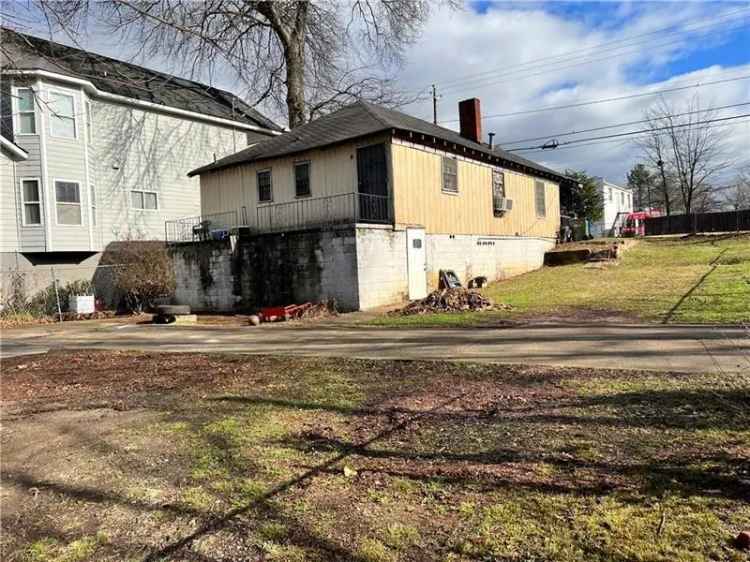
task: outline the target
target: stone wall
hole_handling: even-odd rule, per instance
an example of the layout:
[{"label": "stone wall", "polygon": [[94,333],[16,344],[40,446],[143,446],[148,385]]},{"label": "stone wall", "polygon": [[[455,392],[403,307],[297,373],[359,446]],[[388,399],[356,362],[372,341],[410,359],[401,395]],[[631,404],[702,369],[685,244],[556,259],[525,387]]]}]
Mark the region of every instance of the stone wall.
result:
[{"label": "stone wall", "polygon": [[169,249],[174,262],[176,281],[175,302],[187,304],[197,311],[253,311],[263,306],[269,306],[335,299],[339,310],[346,311],[359,309],[355,231],[353,227],[330,230],[313,230],[279,234],[250,235],[246,234],[223,241],[210,241],[176,245]]},{"label": "stone wall", "polygon": [[545,252],[554,247],[554,240],[542,238],[481,236],[471,235],[445,235],[427,234],[426,241],[428,287],[430,291],[438,287],[439,271],[443,269],[454,270],[465,286],[473,277],[484,276],[492,281],[509,277],[537,269],[542,266]]},{"label": "stone wall", "polygon": [[169,249],[174,265],[176,286],[174,299],[178,304],[189,304],[194,311],[230,311],[235,309],[242,299],[242,293],[236,289],[233,264],[236,258],[236,237],[221,241],[206,241],[173,246]]}]

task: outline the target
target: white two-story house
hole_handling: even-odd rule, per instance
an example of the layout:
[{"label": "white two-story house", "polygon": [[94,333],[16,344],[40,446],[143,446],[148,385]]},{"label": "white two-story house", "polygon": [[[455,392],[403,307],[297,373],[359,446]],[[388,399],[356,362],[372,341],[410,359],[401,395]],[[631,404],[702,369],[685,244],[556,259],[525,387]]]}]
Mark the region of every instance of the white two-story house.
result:
[{"label": "white two-story house", "polygon": [[279,127],[231,93],[121,61],[2,28],[2,70],[0,88],[1,125],[0,130],[0,205],[2,209],[0,235],[0,264],[3,272],[55,267],[67,278],[86,278],[84,267],[95,266],[108,244],[122,239],[164,240],[165,221],[201,212],[199,179],[187,177],[187,171],[280,133]]},{"label": "white two-story house", "polygon": [[591,227],[591,234],[596,237],[619,236],[625,215],[633,211],[633,195],[629,188],[620,186],[605,180],[604,178],[597,178],[599,192],[601,196],[603,205],[603,214],[601,220],[593,223]]}]

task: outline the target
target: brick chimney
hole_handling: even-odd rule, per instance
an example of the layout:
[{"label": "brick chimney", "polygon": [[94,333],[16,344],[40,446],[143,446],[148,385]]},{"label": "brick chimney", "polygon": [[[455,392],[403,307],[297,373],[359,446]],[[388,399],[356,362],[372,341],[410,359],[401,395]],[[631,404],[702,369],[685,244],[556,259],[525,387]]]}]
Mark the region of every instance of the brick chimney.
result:
[{"label": "brick chimney", "polygon": [[477,143],[482,143],[481,117],[480,102],[478,98],[471,98],[459,102],[460,136]]}]

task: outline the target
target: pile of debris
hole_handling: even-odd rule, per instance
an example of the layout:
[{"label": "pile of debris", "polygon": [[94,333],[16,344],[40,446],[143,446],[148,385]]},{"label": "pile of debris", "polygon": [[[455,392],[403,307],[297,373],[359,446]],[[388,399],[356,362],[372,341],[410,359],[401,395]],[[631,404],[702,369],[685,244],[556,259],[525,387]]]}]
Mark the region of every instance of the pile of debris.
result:
[{"label": "pile of debris", "polygon": [[490,299],[477,292],[460,287],[440,289],[428,294],[424,299],[413,301],[404,308],[394,312],[400,315],[410,315],[436,313],[475,311],[493,309],[511,310],[510,304],[497,305]]}]

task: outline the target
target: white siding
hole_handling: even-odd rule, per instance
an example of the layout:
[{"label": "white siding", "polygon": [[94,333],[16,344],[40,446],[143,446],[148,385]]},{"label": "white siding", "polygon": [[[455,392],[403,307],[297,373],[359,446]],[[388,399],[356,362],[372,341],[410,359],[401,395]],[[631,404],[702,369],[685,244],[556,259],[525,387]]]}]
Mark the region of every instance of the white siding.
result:
[{"label": "white siding", "polygon": [[0,151],[0,252],[12,252],[17,251],[18,245],[18,222],[16,214],[17,209],[15,188],[16,180],[14,162],[2,151]]},{"label": "white siding", "polygon": [[[92,114],[91,181],[96,190],[98,221],[94,231],[96,244],[101,247],[114,240],[126,238],[164,239],[164,221],[201,214],[199,179],[186,177],[190,170],[245,147],[248,139],[243,131],[136,109],[124,105],[92,100]],[[130,193],[132,189],[157,192],[159,209],[153,212],[131,208]]]},{"label": "white siding", "polygon": [[[46,208],[46,187],[43,180],[40,151],[40,135],[16,136],[14,142],[28,153],[28,159],[16,162],[16,171],[14,184],[15,202],[15,218],[19,244],[16,250],[26,252],[41,252],[46,250],[45,212]],[[40,196],[42,200],[42,225],[28,226],[23,226],[21,215],[22,211],[21,206],[20,178],[39,178]]]}]

